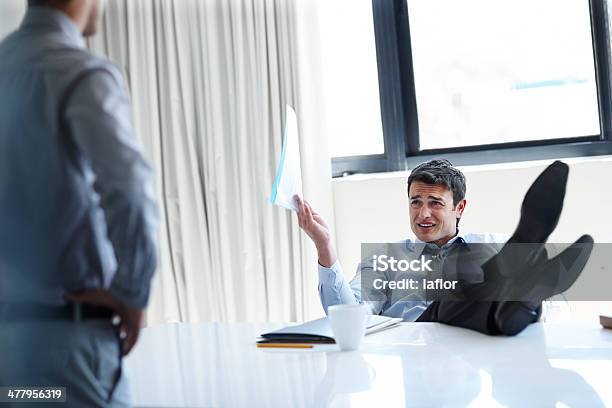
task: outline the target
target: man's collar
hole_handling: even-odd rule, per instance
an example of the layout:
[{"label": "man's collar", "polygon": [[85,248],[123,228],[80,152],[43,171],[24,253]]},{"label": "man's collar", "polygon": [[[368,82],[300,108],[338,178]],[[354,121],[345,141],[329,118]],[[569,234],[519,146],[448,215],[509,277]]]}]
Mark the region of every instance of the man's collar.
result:
[{"label": "man's collar", "polygon": [[81,48],[85,48],[85,41],[78,27],[67,15],[60,11],[50,7],[40,6],[29,6],[23,21],[21,25],[21,29],[29,30],[36,29],[48,32],[61,32],[69,45]]},{"label": "man's collar", "polygon": [[449,249],[454,243],[461,244],[466,242],[459,232],[459,231],[456,232],[458,233],[445,244],[439,247],[437,244],[425,242],[415,237],[414,241],[410,240],[406,240],[406,247],[409,251],[414,252],[416,257],[419,257],[423,252],[426,249],[432,250],[434,252],[438,252],[443,251]]}]

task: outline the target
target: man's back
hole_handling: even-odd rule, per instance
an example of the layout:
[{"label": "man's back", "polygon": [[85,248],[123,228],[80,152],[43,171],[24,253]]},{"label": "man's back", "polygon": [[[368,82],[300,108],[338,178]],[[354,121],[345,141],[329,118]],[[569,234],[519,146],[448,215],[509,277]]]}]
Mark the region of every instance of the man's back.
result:
[{"label": "man's back", "polygon": [[[137,195],[143,199],[140,212],[150,219],[157,220],[150,185],[150,169],[129,137],[114,136],[115,130],[131,132],[131,119],[125,117],[124,106],[118,106],[112,129],[102,129],[107,124],[101,107],[95,106],[97,97],[109,110],[108,114],[112,117],[115,100],[128,99],[120,93],[116,95],[110,85],[121,84],[120,74],[112,64],[89,53],[85,48],[81,34],[63,13],[52,9],[35,7],[30,9],[21,27],[0,44],[0,90],[0,235],[0,298],[4,302],[32,302],[50,304],[62,303],[65,292],[88,288],[108,287],[115,274],[120,254],[113,251],[110,221],[118,206],[115,197]],[[129,183],[140,177],[150,186],[147,191],[132,191],[119,185],[122,178],[107,171],[113,159],[120,169],[123,152],[128,152],[130,161],[126,161],[123,178]],[[150,235],[155,228],[142,221],[137,229]],[[115,196],[111,195],[109,185],[118,185]],[[146,274],[150,278],[155,261],[148,266]],[[74,123],[66,119],[71,113],[76,119]],[[120,153],[112,157],[110,149],[115,149]],[[152,252],[154,257],[154,244],[147,244]],[[135,169],[137,174],[132,178],[130,172]],[[110,90],[106,95],[95,95]]]},{"label": "man's back", "polygon": [[[87,282],[79,282],[78,271],[74,269],[75,245],[90,245],[90,217],[98,218],[103,217],[95,202],[91,183],[76,166],[70,150],[72,143],[61,129],[60,112],[62,102],[77,77],[90,66],[101,65],[84,50],[74,46],[82,40],[79,33],[40,20],[35,9],[33,17],[25,21],[21,28],[0,44],[0,85],[3,95],[0,99],[0,215],[2,219],[0,232],[1,298],[5,301],[31,301],[46,303],[62,302],[62,286],[77,289]],[[88,258],[88,265],[108,268],[95,274],[89,274],[88,279],[110,275],[114,265]],[[94,287],[101,286],[101,282],[90,282]],[[100,259],[113,260],[107,255]],[[93,257],[97,256],[95,252],[87,252]],[[107,246],[104,250],[113,251]]]}]

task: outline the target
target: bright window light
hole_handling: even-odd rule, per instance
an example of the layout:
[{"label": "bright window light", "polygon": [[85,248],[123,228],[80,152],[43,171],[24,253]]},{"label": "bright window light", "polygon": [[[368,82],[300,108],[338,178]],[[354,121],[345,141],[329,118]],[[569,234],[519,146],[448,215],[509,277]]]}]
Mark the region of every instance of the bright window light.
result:
[{"label": "bright window light", "polygon": [[374,154],[383,154],[384,150],[378,82],[378,76],[371,0],[320,0],[319,4],[321,31],[324,97],[330,152],[332,157],[350,156]]},{"label": "bright window light", "polygon": [[597,95],[588,0],[509,0],[492,2],[488,0],[407,0],[408,5],[415,78],[421,149],[430,149],[599,135],[600,134]]}]

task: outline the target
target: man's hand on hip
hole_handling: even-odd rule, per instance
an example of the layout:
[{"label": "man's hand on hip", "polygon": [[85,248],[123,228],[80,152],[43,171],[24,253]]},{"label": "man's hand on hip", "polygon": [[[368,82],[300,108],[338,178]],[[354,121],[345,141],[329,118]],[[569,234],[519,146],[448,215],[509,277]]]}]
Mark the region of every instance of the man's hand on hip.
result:
[{"label": "man's hand on hip", "polygon": [[137,341],[142,324],[143,310],[129,307],[114,297],[109,291],[102,289],[93,289],[66,295],[67,299],[78,304],[88,304],[94,306],[102,306],[113,310],[120,319],[119,323],[116,327],[119,332],[123,348],[122,352],[125,356],[130,352]]}]

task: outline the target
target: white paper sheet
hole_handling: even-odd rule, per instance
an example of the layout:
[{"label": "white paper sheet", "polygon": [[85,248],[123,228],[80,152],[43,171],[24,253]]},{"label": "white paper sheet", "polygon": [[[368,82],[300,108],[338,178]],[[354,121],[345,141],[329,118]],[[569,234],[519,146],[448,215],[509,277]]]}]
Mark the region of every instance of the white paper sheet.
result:
[{"label": "white paper sheet", "polygon": [[284,134],[284,140],[280,159],[270,201],[274,204],[293,211],[298,211],[297,204],[294,198],[296,194],[302,196],[302,186],[299,143],[299,137],[296,113],[288,104],[286,107]]}]

